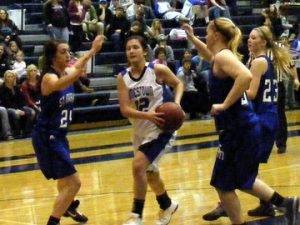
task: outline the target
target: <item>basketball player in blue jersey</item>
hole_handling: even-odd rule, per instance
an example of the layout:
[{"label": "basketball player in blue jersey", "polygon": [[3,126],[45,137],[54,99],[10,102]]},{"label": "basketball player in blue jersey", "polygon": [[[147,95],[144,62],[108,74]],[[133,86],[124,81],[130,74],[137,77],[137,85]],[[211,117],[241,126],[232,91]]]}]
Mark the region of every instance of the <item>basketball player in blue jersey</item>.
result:
[{"label": "basketball player in blue jersey", "polygon": [[219,140],[220,144],[211,180],[211,185],[214,186],[219,196],[221,203],[230,219],[233,224],[246,224],[242,214],[240,202],[235,190],[238,189],[284,209],[286,217],[289,225],[295,225],[299,202],[299,198],[285,198],[276,192],[261,180],[257,178],[259,164],[262,160],[261,154],[261,150],[264,146],[261,145],[262,134],[258,116],[255,114],[252,103],[248,101],[246,92],[250,85],[252,74],[239,60],[239,55],[237,52],[237,48],[241,40],[241,33],[239,29],[230,19],[224,18],[219,18],[209,23],[207,29],[206,44],[201,41],[194,35],[192,27],[187,24],[183,25],[190,41],[192,41],[199,52],[204,58],[212,63],[212,74],[210,78],[210,92],[213,105],[210,113],[215,116],[216,127],[219,133]]},{"label": "basketball player in blue jersey", "polygon": [[[291,57],[289,51],[274,44],[272,34],[270,30],[266,25],[253,29],[249,36],[248,45],[249,50],[252,60],[250,61],[248,66],[253,76],[247,94],[248,98],[253,101],[254,106],[254,110],[259,119],[259,121],[261,128],[261,135],[263,139],[260,144],[261,145],[260,162],[263,163],[267,163],[276,139],[276,131],[278,128],[278,105],[277,107],[278,91],[277,78],[275,68],[280,68],[280,70],[286,70],[289,66]],[[260,204],[257,208],[248,211],[248,215],[253,216],[275,216],[275,211],[272,204],[263,200],[260,200]],[[215,220],[222,216],[227,216],[225,210],[219,205],[216,209],[204,215],[203,218],[210,221]],[[274,56],[272,61],[267,55],[267,51],[272,51],[273,56]]]},{"label": "basketball player in blue jersey", "polygon": [[72,84],[82,75],[82,70],[90,58],[96,54],[101,48],[104,40],[104,36],[97,36],[93,42],[90,50],[84,55],[71,67],[67,67],[70,60],[70,49],[68,44],[55,40],[50,41],[45,44],[44,55],[44,66],[40,83],[41,99],[41,111],[37,120],[32,136],[32,142],[41,171],[47,179],[52,179],[57,180],[58,195],[55,201],[52,213],[48,221],[47,225],[55,225],[59,224],[61,216],[70,217],[79,222],[87,222],[88,218],[77,211],[79,201],[73,199],[81,187],[81,181],[73,164],[70,157],[70,151],[68,141],[66,136],[69,125],[72,119],[72,113],[74,98]]},{"label": "basketball player in blue jersey", "polygon": [[165,84],[172,87],[175,91],[174,98],[175,103],[179,104],[183,93],[183,85],[180,81],[171,71],[168,67],[158,64],[147,63],[145,59],[147,52],[147,44],[145,40],[138,36],[130,36],[126,42],[126,56],[130,67],[119,74],[117,78],[118,93],[121,112],[126,117],[128,117],[133,127],[133,144],[135,152],[132,165],[134,195],[132,211],[129,219],[122,225],[141,225],[143,211],[148,183],[155,194],[161,210],[156,225],[164,225],[169,224],[173,213],[178,209],[178,203],[170,199],[165,189],[163,181],[160,177],[159,170],[157,163],[160,158],[166,149],[170,147],[170,142],[173,136],[173,133],[166,133],[158,128],[164,121],[161,117],[162,113],[156,113],[155,108],[164,102],[165,92]]}]

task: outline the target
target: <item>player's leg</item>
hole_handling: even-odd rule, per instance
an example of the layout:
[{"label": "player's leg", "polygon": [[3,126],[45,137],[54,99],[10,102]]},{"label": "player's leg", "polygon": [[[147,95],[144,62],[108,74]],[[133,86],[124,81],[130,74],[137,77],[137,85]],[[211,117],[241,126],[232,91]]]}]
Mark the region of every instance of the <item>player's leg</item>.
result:
[{"label": "player's leg", "polygon": [[165,225],[169,223],[171,219],[172,215],[176,211],[178,207],[178,203],[170,198],[165,188],[165,186],[160,176],[160,174],[158,170],[156,171],[151,171],[147,172],[147,180],[149,185],[155,194],[156,195],[156,199],[160,207],[159,218],[156,223],[158,225]]},{"label": "player's leg", "polygon": [[147,183],[146,172],[147,168],[150,163],[149,161],[143,152],[139,151],[138,150],[135,154],[132,165],[132,172],[134,180],[133,186],[134,190],[134,196],[132,209],[130,218],[123,224],[125,225],[138,225],[142,224],[142,217],[147,189]]}]

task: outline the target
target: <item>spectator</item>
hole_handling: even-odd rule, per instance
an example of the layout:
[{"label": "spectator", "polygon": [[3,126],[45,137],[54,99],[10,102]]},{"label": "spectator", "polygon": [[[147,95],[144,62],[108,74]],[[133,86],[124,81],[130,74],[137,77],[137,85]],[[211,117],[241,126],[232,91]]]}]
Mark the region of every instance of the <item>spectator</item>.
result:
[{"label": "spectator", "polygon": [[33,64],[31,64],[27,67],[26,72],[27,70],[26,76],[26,80],[22,82],[21,89],[23,94],[25,98],[26,105],[34,110],[37,115],[40,111],[40,94],[38,90],[38,86],[39,72],[38,68]]},{"label": "spectator", "polygon": [[12,66],[13,71],[17,74],[17,81],[18,83],[22,83],[24,81],[26,74],[26,64],[24,60],[24,55],[23,51],[18,51],[16,54],[16,59],[13,65]]},{"label": "spectator", "polygon": [[3,82],[3,79],[2,79],[4,75],[5,71],[10,69],[10,65],[11,65],[8,54],[6,50],[6,47],[4,43],[0,43],[0,84],[4,83]]},{"label": "spectator", "polygon": [[16,60],[16,56],[17,54],[20,50],[16,42],[14,41],[10,41],[8,45],[9,60],[10,60],[11,65],[13,65]]},{"label": "spectator", "polygon": [[107,0],[100,0],[99,2],[99,6],[96,11],[98,18],[98,20],[104,24],[104,33],[106,33],[106,30],[108,23],[109,25],[113,17],[113,13],[112,12],[108,7]]},{"label": "spectator", "polygon": [[82,24],[82,28],[86,35],[86,39],[89,40],[90,40],[89,35],[95,33],[98,35],[103,35],[104,33],[104,25],[102,22],[98,22],[98,17],[95,9],[93,5],[92,4],[91,0],[84,0],[83,3],[86,8],[86,11],[85,18]]},{"label": "spectator", "polygon": [[68,7],[68,11],[70,19],[71,29],[73,33],[71,43],[71,48],[73,52],[75,52],[79,50],[82,43],[84,37],[84,33],[82,27],[83,22],[85,17],[86,11],[86,10],[83,4],[83,0],[70,0]]},{"label": "spectator", "polygon": [[226,4],[226,1],[224,0],[211,0],[209,1],[213,4],[212,5],[209,9],[209,16],[210,16],[212,20],[221,17],[225,17],[230,19],[231,18],[229,8]]},{"label": "spectator", "polygon": [[117,6],[116,11],[116,15],[114,15],[110,23],[107,28],[107,35],[108,39],[112,41],[114,46],[114,50],[117,52],[122,50],[123,48],[124,38],[128,30],[130,30],[130,23],[125,14],[123,7],[119,6]]},{"label": "spectator", "polygon": [[151,7],[145,5],[145,1],[143,0],[134,0],[134,3],[127,8],[126,13],[127,17],[131,22],[136,20],[138,15],[142,16],[143,19],[154,19],[156,18],[154,13]]},{"label": "spectator", "polygon": [[[193,69],[193,63],[190,57],[182,59],[182,67],[178,68],[177,76],[182,82],[184,86],[184,92],[181,101],[181,105],[185,112],[190,114],[188,118],[193,119],[198,118],[198,113],[206,114],[210,109],[209,98],[207,89],[205,85],[205,81],[198,77],[196,73]],[[200,87],[200,83],[203,84]]]},{"label": "spectator", "polygon": [[53,39],[57,39],[63,41],[67,43],[69,42],[69,23],[70,23],[67,9],[63,1],[64,0],[47,0],[43,6],[43,13],[44,21],[47,27],[47,30],[52,40]]},{"label": "spectator", "polygon": [[183,15],[190,19],[190,24],[194,24],[194,22],[196,18],[200,11],[204,12],[205,23],[208,24],[209,20],[208,11],[207,0],[185,0],[181,12]]},{"label": "spectator", "polygon": [[[209,81],[210,69],[211,71],[210,63],[202,57],[199,55],[197,55],[192,58],[192,61],[195,65],[198,76],[205,80],[207,85],[208,85]],[[207,87],[208,89],[208,86]]]},{"label": "spectator", "polygon": [[17,77],[16,73],[11,70],[7,70],[4,75],[4,83],[0,93],[0,99],[2,100],[3,106],[7,108],[9,116],[12,122],[14,130],[14,135],[19,136],[27,135],[31,132],[33,121],[35,114],[34,110],[26,106],[23,94],[21,93],[20,88],[16,85],[16,81]]},{"label": "spectator", "polygon": [[119,4],[119,0],[111,0],[110,3],[109,8],[113,14],[114,16],[116,13],[116,8]]},{"label": "spectator", "polygon": [[126,11],[128,7],[132,4],[133,4],[133,0],[111,0],[110,2],[109,9],[114,13],[112,14],[116,14],[116,9],[119,5],[120,6]]},{"label": "spectator", "polygon": [[157,49],[156,47],[155,54],[155,60],[152,62],[155,64],[162,64],[166,66],[167,66],[166,55],[166,49],[163,47],[158,47]]},{"label": "spectator", "polygon": [[174,59],[174,53],[172,47],[169,45],[167,45],[168,36],[167,36],[163,34],[162,34],[158,36],[158,41],[157,39],[158,44],[156,46],[153,50],[155,52],[158,47],[164,47],[166,51],[166,54],[167,62],[173,61]]},{"label": "spectator", "polygon": [[0,122],[1,134],[1,138],[3,138],[5,140],[10,141],[8,140],[12,140],[15,138],[12,135],[11,127],[10,126],[8,112],[6,108],[2,106],[2,103],[0,98]]},{"label": "spectator", "polygon": [[7,11],[3,9],[0,9],[0,42],[5,42],[7,46],[9,42],[13,40],[17,43],[19,48],[21,49],[22,48],[22,44],[21,40],[18,35],[19,31],[15,23],[10,19],[9,18]]},{"label": "spectator", "polygon": [[178,22],[190,22],[190,19],[188,18],[180,12],[177,12],[175,8],[173,8],[167,0],[157,0],[155,4],[155,12],[158,17],[161,18],[168,20],[175,20]]},{"label": "spectator", "polygon": [[151,27],[149,31],[150,36],[151,44],[157,44],[157,42],[159,35],[164,34],[165,34],[165,32],[162,24],[160,20],[158,19],[154,19],[152,22]]}]

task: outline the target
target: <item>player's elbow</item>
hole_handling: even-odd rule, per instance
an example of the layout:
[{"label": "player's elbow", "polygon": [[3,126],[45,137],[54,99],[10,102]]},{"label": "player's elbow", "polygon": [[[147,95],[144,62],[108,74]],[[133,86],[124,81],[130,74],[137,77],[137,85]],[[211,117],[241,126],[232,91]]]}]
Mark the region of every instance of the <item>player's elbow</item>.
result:
[{"label": "player's elbow", "polygon": [[128,114],[128,109],[127,111],[126,107],[122,107],[121,105],[120,110],[120,111],[123,117],[128,118],[129,117]]}]

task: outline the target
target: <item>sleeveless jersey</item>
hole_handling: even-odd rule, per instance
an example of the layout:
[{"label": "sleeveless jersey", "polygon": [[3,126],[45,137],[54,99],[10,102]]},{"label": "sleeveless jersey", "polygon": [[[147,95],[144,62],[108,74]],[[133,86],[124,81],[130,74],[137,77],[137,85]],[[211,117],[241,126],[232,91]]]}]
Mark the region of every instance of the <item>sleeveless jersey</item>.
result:
[{"label": "sleeveless jersey", "polygon": [[[248,100],[245,92],[242,97],[232,105],[225,111],[215,116],[215,124],[217,130],[237,130],[240,128],[245,128],[251,126],[258,121],[256,116],[254,112],[252,103]],[[228,94],[233,86],[234,82],[233,78],[226,77],[228,78],[219,78],[211,74],[210,77],[209,86],[212,104],[218,104],[223,103]],[[212,74],[212,69],[211,72]]]},{"label": "sleeveless jersey", "polygon": [[[132,76],[129,68],[121,72],[124,82],[127,87],[129,91],[129,96],[131,103],[131,107],[137,110],[146,112],[149,111],[155,111],[156,107],[160,105],[166,101],[166,86],[157,82],[156,76],[153,63],[147,63],[139,79],[136,79]],[[129,118],[129,120],[132,124],[134,133],[139,136],[144,137],[148,136],[156,138],[161,131],[155,124],[148,120],[143,119]]]},{"label": "sleeveless jersey", "polygon": [[256,97],[253,101],[254,105],[254,110],[258,115],[268,113],[276,113],[277,115],[277,99],[278,91],[277,78],[273,70],[272,62],[271,61],[269,57],[265,56],[259,56],[266,59],[268,64],[268,68],[264,75],[261,78],[259,88]]},{"label": "sleeveless jersey", "polygon": [[[38,117],[35,129],[42,130],[47,130],[51,134],[66,134],[69,126],[72,120],[72,113],[74,101],[74,96],[73,85],[72,85],[62,91],[56,91],[47,96],[41,96],[41,111]],[[59,76],[55,70],[51,69],[46,73],[55,74]]]}]

